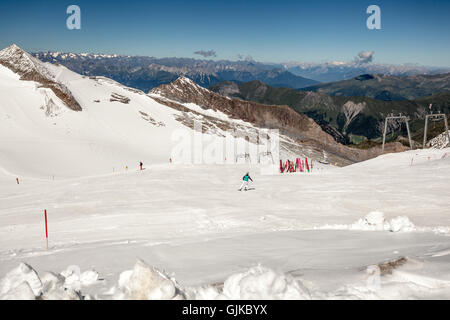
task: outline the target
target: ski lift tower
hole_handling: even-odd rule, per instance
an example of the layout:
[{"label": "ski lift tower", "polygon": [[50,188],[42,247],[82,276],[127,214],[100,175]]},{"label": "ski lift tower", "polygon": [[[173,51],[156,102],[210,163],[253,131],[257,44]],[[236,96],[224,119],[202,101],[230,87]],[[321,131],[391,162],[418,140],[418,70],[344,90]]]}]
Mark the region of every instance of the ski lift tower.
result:
[{"label": "ski lift tower", "polygon": [[384,154],[384,149],[385,145],[387,128],[388,122],[390,120],[394,120],[398,119],[400,120],[404,120],[404,121],[406,125],[408,136],[409,141],[411,150],[413,150],[413,148],[411,136],[409,126],[409,122],[410,118],[406,116],[404,116],[400,113],[398,116],[394,116],[391,112],[391,115],[387,117],[386,116],[384,130],[383,135],[382,154]]},{"label": "ski lift tower", "polygon": [[244,159],[245,161],[245,163],[251,163],[251,158],[249,153],[242,153],[237,155],[235,160],[236,162],[237,163],[239,159]]},{"label": "ski lift tower", "polygon": [[258,156],[258,163],[261,163],[261,158],[264,157],[269,157],[269,155],[272,162],[272,164],[274,164],[274,160],[272,154],[272,152],[260,152]]},{"label": "ski lift tower", "polygon": [[449,142],[450,144],[450,134],[448,126],[447,118],[446,114],[442,113],[434,114],[430,113],[432,114],[426,115],[425,122],[424,136],[423,143],[423,149],[425,148],[427,140],[428,120],[430,119],[433,121],[437,121],[443,118],[445,126],[445,130],[446,130],[448,136]]}]

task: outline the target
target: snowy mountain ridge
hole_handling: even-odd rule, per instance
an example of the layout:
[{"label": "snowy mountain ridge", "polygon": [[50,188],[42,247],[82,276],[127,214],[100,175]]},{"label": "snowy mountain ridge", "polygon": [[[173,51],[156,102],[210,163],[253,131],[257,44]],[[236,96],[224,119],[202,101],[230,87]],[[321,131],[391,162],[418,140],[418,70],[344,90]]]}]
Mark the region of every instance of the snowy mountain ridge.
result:
[{"label": "snowy mountain ridge", "polygon": [[81,107],[68,88],[62,83],[55,81],[57,75],[49,70],[52,70],[44,65],[45,64],[24,51],[16,45],[13,44],[0,52],[0,64],[3,65],[21,76],[21,80],[34,81],[38,83],[43,87],[51,89],[69,108],[75,111],[81,111]]}]

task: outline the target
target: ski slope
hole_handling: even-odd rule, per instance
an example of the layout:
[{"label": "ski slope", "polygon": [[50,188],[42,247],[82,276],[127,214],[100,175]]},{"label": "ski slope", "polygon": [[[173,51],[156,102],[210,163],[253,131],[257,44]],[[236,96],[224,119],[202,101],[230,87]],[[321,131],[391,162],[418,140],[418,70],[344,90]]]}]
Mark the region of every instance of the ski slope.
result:
[{"label": "ski slope", "polygon": [[[71,265],[79,266],[82,271],[96,270],[100,280],[79,290],[93,298],[106,299],[139,297],[123,293],[120,285],[130,272],[120,276],[123,271],[132,269],[138,259],[167,272],[188,298],[241,298],[253,291],[253,298],[372,299],[450,298],[450,211],[449,207],[450,149],[424,150],[385,155],[372,160],[343,168],[321,169],[309,174],[263,174],[259,166],[243,165],[152,165],[143,171],[131,170],[96,176],[49,180],[23,179],[18,186],[13,177],[0,174],[0,244],[0,278],[23,262],[30,264],[42,275],[46,271],[61,272]],[[286,283],[302,284],[294,296],[264,286],[275,274]],[[373,287],[367,284],[376,277],[376,265],[405,258],[406,262],[380,277],[381,287]],[[253,191],[237,192],[243,174],[248,169],[255,182]],[[45,251],[43,209],[48,209],[50,249]],[[240,278],[247,272],[257,275],[250,276],[251,289],[245,289]],[[223,289],[216,287],[233,274]],[[146,268],[138,264],[136,274],[140,275]],[[173,296],[156,295],[151,297],[169,298]]]},{"label": "ski slope", "polygon": [[[71,110],[50,90],[33,81],[24,81],[10,69],[0,66],[0,299],[78,299],[83,298],[106,299],[361,299],[450,298],[450,211],[449,207],[450,149],[422,150],[387,155],[343,168],[316,164],[312,173],[278,174],[277,168],[250,164],[200,164],[194,165],[176,161],[169,163],[174,147],[173,132],[194,137],[194,129],[182,123],[187,119],[218,119],[247,132],[260,130],[240,120],[229,119],[226,115],[191,104],[183,104],[191,112],[185,112],[160,104],[150,96],[107,79],[83,77],[61,66],[45,64],[24,53],[26,61],[18,66],[44,73],[46,77],[68,89],[83,109],[78,112]],[[293,149],[280,152],[281,158],[303,156],[310,151],[296,144]],[[238,192],[243,174],[249,170],[254,181],[249,192]],[[205,139],[228,134],[211,122],[208,127],[215,129],[202,135]],[[49,249],[45,249],[44,210],[48,211]],[[145,170],[138,171],[138,161],[144,162]],[[236,145],[242,138],[231,137]]]}]

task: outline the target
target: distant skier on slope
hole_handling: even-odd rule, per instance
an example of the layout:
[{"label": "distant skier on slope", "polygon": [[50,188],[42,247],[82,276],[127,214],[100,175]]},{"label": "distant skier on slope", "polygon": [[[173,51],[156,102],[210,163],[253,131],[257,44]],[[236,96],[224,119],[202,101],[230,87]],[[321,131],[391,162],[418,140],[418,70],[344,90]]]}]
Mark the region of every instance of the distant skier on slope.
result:
[{"label": "distant skier on slope", "polygon": [[144,163],[140,162],[140,169],[142,172],[143,168],[143,164]]},{"label": "distant skier on slope", "polygon": [[243,187],[246,192],[248,189],[248,184],[249,180],[253,182],[252,178],[249,176],[249,172],[247,172],[243,178],[243,181],[240,188],[239,187],[239,191],[242,191]]}]

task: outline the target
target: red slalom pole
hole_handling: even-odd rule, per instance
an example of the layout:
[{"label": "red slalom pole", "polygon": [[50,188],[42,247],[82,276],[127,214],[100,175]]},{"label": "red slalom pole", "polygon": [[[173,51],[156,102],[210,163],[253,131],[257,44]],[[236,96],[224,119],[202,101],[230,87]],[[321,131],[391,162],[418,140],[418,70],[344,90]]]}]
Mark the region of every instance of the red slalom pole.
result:
[{"label": "red slalom pole", "polygon": [[46,250],[48,250],[48,233],[47,218],[47,210],[44,210],[45,218],[45,226],[46,242]]}]

